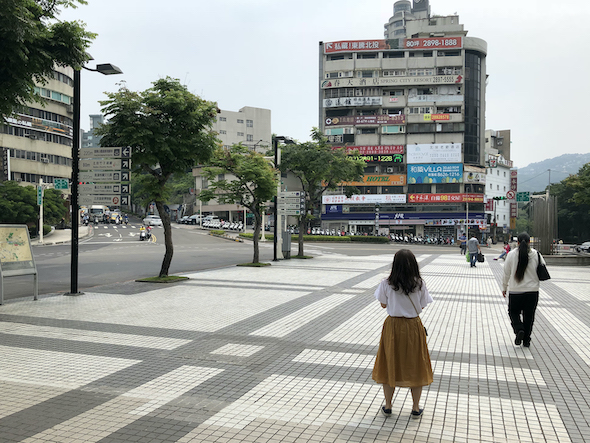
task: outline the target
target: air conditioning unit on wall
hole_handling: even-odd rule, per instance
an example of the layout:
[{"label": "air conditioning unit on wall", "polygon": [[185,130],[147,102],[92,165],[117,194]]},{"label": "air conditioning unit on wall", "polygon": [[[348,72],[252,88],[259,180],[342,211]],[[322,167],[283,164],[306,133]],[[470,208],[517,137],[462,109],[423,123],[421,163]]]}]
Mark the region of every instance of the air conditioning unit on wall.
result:
[{"label": "air conditioning unit on wall", "polygon": [[386,170],[388,173],[392,173],[394,172],[394,168],[392,167],[387,167]]},{"label": "air conditioning unit on wall", "polygon": [[41,162],[45,163],[49,163],[49,159],[47,158],[41,158],[41,160],[40,158]]}]

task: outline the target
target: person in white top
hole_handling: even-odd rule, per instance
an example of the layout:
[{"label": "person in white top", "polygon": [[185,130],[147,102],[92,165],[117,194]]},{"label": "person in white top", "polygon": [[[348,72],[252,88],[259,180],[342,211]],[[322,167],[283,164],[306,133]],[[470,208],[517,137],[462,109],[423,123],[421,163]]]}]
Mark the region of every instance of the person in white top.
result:
[{"label": "person in white top", "polygon": [[531,337],[536,309],[538,303],[540,282],[536,271],[539,261],[545,265],[543,257],[534,249],[530,247],[530,237],[526,232],[518,235],[518,248],[511,251],[506,255],[503,278],[503,294],[504,298],[509,288],[509,303],[508,312],[515,335],[515,344],[530,347]]},{"label": "person in white top", "polygon": [[413,400],[412,417],[419,418],[423,412],[419,405],[423,386],[433,383],[433,374],[426,339],[426,331],[420,319],[419,315],[426,306],[433,301],[420,275],[419,266],[413,253],[407,249],[402,249],[395,254],[390,276],[379,284],[375,292],[375,297],[387,311],[388,315],[384,322],[378,351],[372,375],[373,380],[383,385],[385,403],[380,412],[388,418],[392,413],[392,400],[394,391],[397,386],[410,388]]}]

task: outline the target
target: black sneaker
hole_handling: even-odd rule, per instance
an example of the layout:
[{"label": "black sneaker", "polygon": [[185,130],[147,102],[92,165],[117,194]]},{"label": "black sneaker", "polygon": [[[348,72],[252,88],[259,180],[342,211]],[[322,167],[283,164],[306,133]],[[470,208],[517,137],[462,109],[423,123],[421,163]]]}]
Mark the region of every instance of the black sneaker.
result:
[{"label": "black sneaker", "polygon": [[527,341],[526,339],[523,343],[523,346],[528,348],[529,346],[530,348],[530,342],[531,344],[530,340]]},{"label": "black sneaker", "polygon": [[416,411],[412,410],[411,413],[411,417],[415,419],[416,419],[421,417],[423,413],[423,409],[419,409],[419,411]]},{"label": "black sneaker", "polygon": [[381,413],[386,417],[390,417],[392,414],[392,409],[386,409],[385,406],[382,406],[381,409]]},{"label": "black sneaker", "polygon": [[524,337],[524,332],[525,331],[521,330],[517,332],[515,340],[515,345],[521,345],[522,342]]}]

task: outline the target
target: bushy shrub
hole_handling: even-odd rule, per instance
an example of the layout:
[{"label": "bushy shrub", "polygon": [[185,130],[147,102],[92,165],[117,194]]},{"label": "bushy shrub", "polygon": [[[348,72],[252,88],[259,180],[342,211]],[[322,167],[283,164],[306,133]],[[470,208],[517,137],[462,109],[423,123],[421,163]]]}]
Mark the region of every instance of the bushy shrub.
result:
[{"label": "bushy shrub", "polygon": [[[305,241],[324,242],[350,242],[350,237],[344,236],[337,236],[315,235],[304,235],[303,237],[304,243]],[[298,235],[294,235],[292,238],[292,242],[297,242],[299,237]]]},{"label": "bushy shrub", "polygon": [[211,230],[210,233],[214,235],[224,235],[225,233],[225,231],[223,230]]}]

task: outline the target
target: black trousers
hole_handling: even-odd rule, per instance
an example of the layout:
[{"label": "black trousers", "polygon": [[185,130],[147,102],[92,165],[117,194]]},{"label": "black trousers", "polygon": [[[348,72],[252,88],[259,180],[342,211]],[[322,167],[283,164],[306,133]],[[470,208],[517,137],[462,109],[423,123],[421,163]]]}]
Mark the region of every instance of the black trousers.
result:
[{"label": "black trousers", "polygon": [[509,299],[508,312],[515,335],[520,331],[524,331],[524,338],[523,340],[525,343],[530,342],[536,309],[539,297],[539,291],[534,292],[516,293],[509,293]]}]

